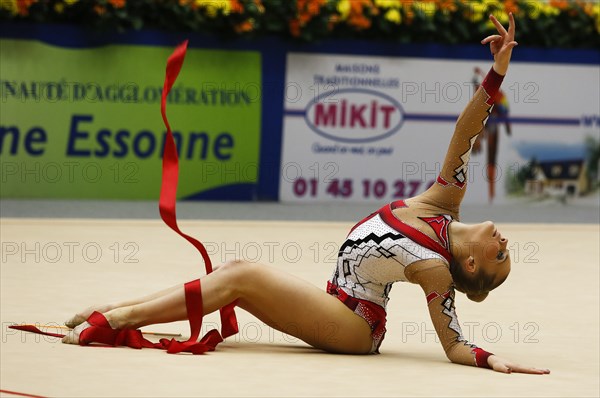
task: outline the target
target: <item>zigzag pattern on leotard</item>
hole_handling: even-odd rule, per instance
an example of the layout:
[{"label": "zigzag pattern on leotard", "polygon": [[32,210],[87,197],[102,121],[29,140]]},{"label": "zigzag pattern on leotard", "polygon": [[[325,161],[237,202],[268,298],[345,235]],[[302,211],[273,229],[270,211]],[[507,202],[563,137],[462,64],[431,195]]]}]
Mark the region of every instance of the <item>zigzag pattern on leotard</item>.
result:
[{"label": "zigzag pattern on leotard", "polygon": [[404,235],[390,232],[380,236],[374,233],[369,234],[363,238],[354,240],[348,239],[343,243],[339,250],[340,256],[346,248],[350,247],[355,248],[353,247],[358,247],[362,244],[371,241],[379,245],[385,240],[389,238],[393,240],[398,240],[406,237]]},{"label": "zigzag pattern on leotard", "polygon": [[[376,244],[368,241],[352,246],[352,251],[345,253],[341,253],[343,256],[338,264],[333,280],[337,281],[341,273],[344,277],[344,283],[340,284],[347,289],[351,289],[354,296],[358,290],[362,293],[373,289],[368,289],[368,285],[373,284],[372,280],[366,279],[356,272],[351,272],[350,270],[360,269],[362,262],[371,258],[379,258],[383,257],[387,259],[398,256],[398,252],[402,250],[413,256],[417,256],[417,254],[411,252],[399,242],[386,247],[379,245],[386,239],[378,239],[382,241]],[[380,298],[387,302],[392,283],[398,280],[394,280],[387,283]],[[397,262],[400,266],[405,267],[402,263],[396,259],[391,259]],[[347,278],[350,274],[354,275],[352,279]],[[400,239],[408,239],[400,234]]]},{"label": "zigzag pattern on leotard", "polygon": [[484,129],[487,121],[491,113],[493,106],[490,106],[486,111],[487,115],[481,122],[481,128],[475,135],[470,138],[469,143],[469,149],[459,156],[459,158],[463,163],[453,171],[455,172],[454,177],[456,181],[453,185],[462,189],[466,185],[467,181],[468,169],[468,165],[470,158],[471,153],[475,142],[477,138],[481,133]]}]

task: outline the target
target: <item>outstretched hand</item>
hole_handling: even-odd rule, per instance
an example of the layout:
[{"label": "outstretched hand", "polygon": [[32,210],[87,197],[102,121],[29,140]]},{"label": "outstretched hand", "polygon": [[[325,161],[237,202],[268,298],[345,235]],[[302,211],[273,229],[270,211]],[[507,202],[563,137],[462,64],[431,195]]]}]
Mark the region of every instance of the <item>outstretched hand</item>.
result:
[{"label": "outstretched hand", "polygon": [[495,371],[505,373],[510,373],[515,372],[515,373],[538,374],[550,374],[550,369],[539,369],[531,367],[522,366],[514,363],[510,361],[499,357],[495,355],[488,356],[488,365]]},{"label": "outstretched hand", "polygon": [[515,22],[513,14],[509,12],[509,26],[507,31],[493,15],[490,15],[490,19],[495,26],[499,34],[488,36],[481,41],[483,45],[490,43],[490,50],[494,58],[494,70],[501,75],[505,75],[507,71],[513,48],[519,44],[514,40],[515,36]]}]

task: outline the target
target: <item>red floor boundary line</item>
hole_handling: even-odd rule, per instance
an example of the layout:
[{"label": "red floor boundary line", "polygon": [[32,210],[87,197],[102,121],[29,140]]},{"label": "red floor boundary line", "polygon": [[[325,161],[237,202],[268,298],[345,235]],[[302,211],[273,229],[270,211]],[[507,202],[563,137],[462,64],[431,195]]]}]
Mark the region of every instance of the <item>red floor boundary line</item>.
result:
[{"label": "red floor boundary line", "polygon": [[47,398],[43,396],[30,394],[17,392],[1,389],[0,388],[0,393],[4,393],[19,396],[33,398]]}]

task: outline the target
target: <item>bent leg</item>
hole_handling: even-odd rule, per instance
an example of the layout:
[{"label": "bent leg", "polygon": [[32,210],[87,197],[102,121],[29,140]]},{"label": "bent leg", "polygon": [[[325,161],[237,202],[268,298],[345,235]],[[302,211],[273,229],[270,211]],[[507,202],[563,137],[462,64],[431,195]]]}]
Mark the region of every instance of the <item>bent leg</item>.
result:
[{"label": "bent leg", "polygon": [[[298,338],[315,347],[329,351],[342,353],[363,354],[371,352],[373,342],[370,327],[366,321],[344,305],[341,301],[309,283],[288,273],[263,265],[242,262],[237,264],[230,264],[223,274],[227,271],[239,290],[237,297],[239,306],[252,314],[271,327]],[[205,284],[203,297],[211,297],[215,292],[210,290],[217,288],[217,284]]]}]

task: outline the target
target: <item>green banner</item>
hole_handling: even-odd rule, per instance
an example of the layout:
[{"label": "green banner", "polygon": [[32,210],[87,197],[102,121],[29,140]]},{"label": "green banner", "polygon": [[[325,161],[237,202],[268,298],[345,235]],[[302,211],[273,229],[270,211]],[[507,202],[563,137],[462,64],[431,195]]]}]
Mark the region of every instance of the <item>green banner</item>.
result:
[{"label": "green banner", "polygon": [[[80,49],[60,48],[30,40],[0,40],[1,108],[0,112],[1,198],[42,198],[156,199],[160,189],[162,154],[166,130],[160,115],[160,104],[166,61],[173,48],[148,46],[118,45]],[[190,48],[177,82],[168,98],[167,113],[179,149],[180,169],[178,198],[201,197],[203,192],[229,186],[255,184],[258,176],[261,102],[261,58],[259,52],[206,50]]]}]

